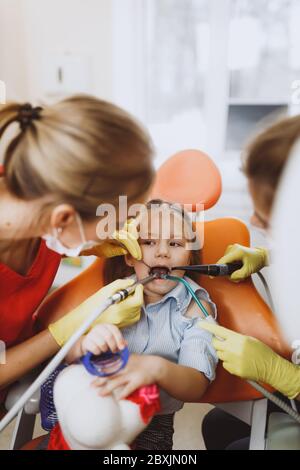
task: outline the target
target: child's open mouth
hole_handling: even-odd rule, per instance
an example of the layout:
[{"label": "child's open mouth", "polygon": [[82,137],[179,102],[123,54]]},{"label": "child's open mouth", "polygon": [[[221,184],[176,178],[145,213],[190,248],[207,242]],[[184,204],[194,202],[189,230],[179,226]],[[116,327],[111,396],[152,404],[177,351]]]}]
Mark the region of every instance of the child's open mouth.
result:
[{"label": "child's open mouth", "polygon": [[149,271],[149,275],[153,275],[156,276],[157,279],[164,279],[164,276],[170,274],[170,268],[169,268],[166,266],[152,266]]}]

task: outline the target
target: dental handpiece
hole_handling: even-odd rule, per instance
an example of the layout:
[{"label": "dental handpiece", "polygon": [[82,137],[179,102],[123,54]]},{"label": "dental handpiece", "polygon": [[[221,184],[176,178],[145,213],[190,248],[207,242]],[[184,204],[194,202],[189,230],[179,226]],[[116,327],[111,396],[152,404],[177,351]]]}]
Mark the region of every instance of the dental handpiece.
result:
[{"label": "dental handpiece", "polygon": [[196,272],[200,274],[207,275],[215,277],[220,276],[226,276],[230,275],[234,272],[239,269],[243,266],[243,261],[237,261],[232,263],[220,264],[207,264],[199,265],[177,266],[172,268],[172,270],[182,270]]},{"label": "dental handpiece", "polygon": [[141,284],[144,285],[159,277],[157,273],[151,273],[150,275],[143,279],[138,281],[131,286],[125,289],[121,289],[111,296],[112,303],[114,304],[124,300],[130,295],[134,293],[137,286],[137,285]]},{"label": "dental handpiece", "polygon": [[170,268],[163,266],[159,266],[151,267],[149,273],[157,278],[163,277],[171,274],[175,270],[181,270],[185,271],[196,272],[200,274],[207,275],[215,277],[220,276],[226,276],[230,275],[234,272],[239,269],[243,266],[243,261],[237,261],[232,263],[222,264],[211,264],[191,265],[187,265],[177,266]]}]

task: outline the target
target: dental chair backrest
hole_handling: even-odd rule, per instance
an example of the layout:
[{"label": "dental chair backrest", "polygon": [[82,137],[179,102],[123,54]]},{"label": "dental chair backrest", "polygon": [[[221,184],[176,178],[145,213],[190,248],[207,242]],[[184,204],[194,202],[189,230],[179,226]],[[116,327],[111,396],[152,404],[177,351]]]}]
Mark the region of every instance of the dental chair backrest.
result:
[{"label": "dental chair backrest", "polygon": [[[218,322],[222,325],[244,334],[251,335],[261,340],[283,356],[288,357],[289,350],[282,338],[279,328],[270,309],[258,293],[251,279],[238,284],[233,283],[225,278],[219,278],[211,279],[205,276],[200,276],[199,283],[206,289],[217,306],[218,312]],[[192,205],[194,211],[198,204],[203,204],[205,209],[212,207],[218,200],[221,194],[222,187],[220,173],[213,161],[204,153],[194,150],[180,152],[167,160],[158,171],[157,178],[150,198],[155,198]],[[66,313],[76,306],[86,298],[91,295],[103,285],[103,271],[104,261],[99,258],[88,268],[70,282],[54,292],[44,303],[39,312],[43,325],[47,324],[47,318],[55,310],[58,314]],[[242,221],[232,218],[223,218],[204,223],[204,244],[202,252],[202,263],[215,263],[224,253],[226,248],[229,244],[238,243],[249,247],[250,239],[248,229]],[[208,403],[221,403],[246,400],[252,400],[262,396],[244,381],[226,372],[219,363],[216,379],[202,398],[201,402]],[[199,235],[202,227],[198,222]]]},{"label": "dental chair backrest", "polygon": [[217,203],[222,191],[222,184],[220,172],[209,156],[204,153],[197,150],[185,150],[178,153],[168,159],[158,170],[151,195],[151,199],[159,198],[166,201],[183,204],[192,206],[190,210],[194,212],[198,210],[198,206],[204,205],[203,209],[206,210],[212,207]]}]

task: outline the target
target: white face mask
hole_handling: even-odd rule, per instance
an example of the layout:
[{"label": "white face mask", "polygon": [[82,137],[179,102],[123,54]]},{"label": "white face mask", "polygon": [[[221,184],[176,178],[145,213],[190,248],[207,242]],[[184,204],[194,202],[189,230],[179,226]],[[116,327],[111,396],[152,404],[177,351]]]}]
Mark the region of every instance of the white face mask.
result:
[{"label": "white face mask", "polygon": [[94,241],[86,241],[86,239],[82,222],[80,216],[76,213],[76,219],[78,226],[82,243],[77,247],[73,248],[69,248],[63,245],[59,238],[59,233],[61,233],[62,229],[54,229],[54,235],[47,234],[41,237],[45,240],[47,248],[61,255],[64,255],[68,257],[77,257],[84,250],[90,249],[98,243]]}]

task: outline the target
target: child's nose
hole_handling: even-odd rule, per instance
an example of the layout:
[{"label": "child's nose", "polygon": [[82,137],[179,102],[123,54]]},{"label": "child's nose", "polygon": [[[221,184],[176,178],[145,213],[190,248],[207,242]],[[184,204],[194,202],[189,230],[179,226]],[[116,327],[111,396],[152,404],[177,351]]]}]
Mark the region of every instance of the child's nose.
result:
[{"label": "child's nose", "polygon": [[161,240],[158,244],[157,249],[156,256],[161,257],[169,257],[170,252],[169,247],[169,245],[167,241],[165,240]]}]

